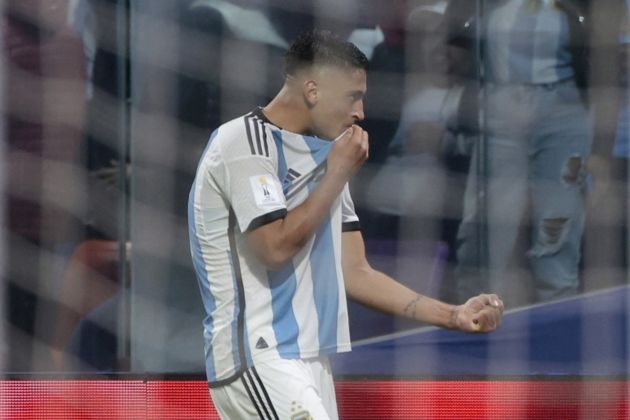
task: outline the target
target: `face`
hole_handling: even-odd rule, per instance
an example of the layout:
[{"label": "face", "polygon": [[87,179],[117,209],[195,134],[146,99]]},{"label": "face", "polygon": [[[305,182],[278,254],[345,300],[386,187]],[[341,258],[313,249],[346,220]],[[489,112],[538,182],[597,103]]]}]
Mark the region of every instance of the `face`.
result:
[{"label": "face", "polygon": [[367,79],[365,70],[355,68],[351,69],[328,66],[324,66],[314,71],[312,90],[308,92],[311,108],[311,133],[322,138],[331,140],[336,138],[352,125],[364,119],[363,102],[367,87]]}]

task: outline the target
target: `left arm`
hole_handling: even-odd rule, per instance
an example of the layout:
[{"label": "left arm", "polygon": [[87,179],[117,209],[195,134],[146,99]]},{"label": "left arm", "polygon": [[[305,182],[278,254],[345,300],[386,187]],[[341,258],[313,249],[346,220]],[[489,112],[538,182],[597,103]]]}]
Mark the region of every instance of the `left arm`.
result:
[{"label": "left arm", "polygon": [[376,310],[445,328],[462,330],[468,332],[491,332],[500,326],[503,303],[496,295],[480,295],[472,298],[463,305],[451,305],[420,294],[410,289],[383,273],[372,268],[366,259],[363,239],[360,231],[343,232],[342,247],[342,262],[346,291],[351,298]]}]

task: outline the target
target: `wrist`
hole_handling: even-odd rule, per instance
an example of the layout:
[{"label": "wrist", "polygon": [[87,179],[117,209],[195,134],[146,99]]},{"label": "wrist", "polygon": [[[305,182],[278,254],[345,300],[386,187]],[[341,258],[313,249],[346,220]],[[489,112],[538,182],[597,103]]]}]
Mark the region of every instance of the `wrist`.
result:
[{"label": "wrist", "polygon": [[327,169],[318,186],[323,190],[331,192],[334,197],[341,193],[346,184],[348,180],[341,171],[332,171]]},{"label": "wrist", "polygon": [[450,315],[448,318],[447,325],[446,323],[445,328],[454,330],[458,328],[458,324],[457,320],[459,315],[460,310],[462,309],[462,305],[451,305],[450,310]]}]

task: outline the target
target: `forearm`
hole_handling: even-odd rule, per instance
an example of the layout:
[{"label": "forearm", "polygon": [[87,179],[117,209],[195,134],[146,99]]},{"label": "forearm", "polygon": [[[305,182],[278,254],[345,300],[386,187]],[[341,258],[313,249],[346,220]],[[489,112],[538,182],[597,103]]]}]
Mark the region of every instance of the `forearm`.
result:
[{"label": "forearm", "polygon": [[303,203],[290,211],[284,218],[260,227],[250,232],[248,236],[249,244],[268,268],[275,269],[280,268],[291,258],[301,250],[319,227],[328,214],[332,205],[339,196],[349,179],[360,167],[367,158],[368,154],[368,135],[359,127],[354,125],[351,130],[347,130],[341,138],[335,141],[326,161],[327,168],[325,173],[318,185]]},{"label": "forearm", "polygon": [[282,220],[280,235],[278,235],[278,246],[285,247],[293,254],[299,251],[313,234],[328,214],[331,207],[341,192],[343,188],[345,181],[341,182],[334,178],[326,175],[321,182],[311,194],[306,201],[288,213],[286,217]]},{"label": "forearm", "polygon": [[351,275],[346,280],[346,289],[349,296],[357,301],[374,309],[394,315],[445,328],[454,328],[454,314],[455,306],[447,304],[420,294],[399,283],[385,274],[367,267]]},{"label": "forearm", "polygon": [[266,265],[273,269],[280,267],[301,250],[312,236],[328,214],[331,207],[343,189],[346,181],[327,173],[316,188],[302,204],[288,212],[284,218],[251,232],[249,236],[249,242]]},{"label": "forearm", "polygon": [[503,304],[498,296],[491,294],[480,295],[470,299],[463,305],[454,306],[419,294],[394,280],[385,274],[372,269],[365,257],[365,250],[363,240],[360,232],[344,232],[342,244],[342,255],[344,279],[347,293],[350,297],[377,310],[400,316],[441,327],[469,332],[489,332],[495,330],[501,324],[501,315],[503,311]]}]

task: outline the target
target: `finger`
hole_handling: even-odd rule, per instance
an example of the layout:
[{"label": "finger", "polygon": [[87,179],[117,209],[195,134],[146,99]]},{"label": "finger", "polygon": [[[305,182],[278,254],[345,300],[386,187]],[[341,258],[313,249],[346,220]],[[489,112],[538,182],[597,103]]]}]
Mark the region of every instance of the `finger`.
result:
[{"label": "finger", "polygon": [[481,311],[487,304],[487,300],[482,296],[484,295],[479,295],[468,300],[465,305],[468,309],[475,313]]},{"label": "finger", "polygon": [[504,306],[504,305],[501,299],[495,294],[482,294],[478,296],[477,297],[484,307],[486,306],[490,306],[499,309],[502,314]]},{"label": "finger", "polygon": [[497,314],[489,314],[487,324],[488,331],[493,331],[497,329],[499,325],[499,318],[495,315]]},{"label": "finger", "polygon": [[352,135],[353,137],[357,142],[362,143],[363,139],[363,135],[364,131],[361,127],[357,125],[354,125],[352,126],[353,130]]},{"label": "finger", "polygon": [[337,137],[332,141],[336,142],[343,139],[351,139],[353,135],[353,130],[354,126],[351,126],[345,130]]},{"label": "finger", "polygon": [[477,319],[473,319],[472,324],[472,330],[476,332],[482,331],[481,330],[482,326],[481,322]]},{"label": "finger", "polygon": [[499,299],[497,308],[500,312],[500,314],[503,314],[505,308],[504,305],[503,301],[500,299]]},{"label": "finger", "polygon": [[486,332],[490,322],[482,316],[478,316],[480,317],[476,317],[472,320],[473,332]]},{"label": "finger", "polygon": [[366,131],[362,131],[362,144],[365,151],[365,154],[366,160],[369,155],[369,137],[367,132]]},{"label": "finger", "polygon": [[484,306],[486,305],[493,306],[495,299],[492,297],[497,295],[485,294],[481,294],[478,296],[482,301]]},{"label": "finger", "polygon": [[494,329],[498,328],[500,326],[502,317],[500,310],[497,308],[493,308],[495,309],[489,309],[488,313],[489,317],[491,320],[493,328]]},{"label": "finger", "polygon": [[474,317],[473,322],[477,322],[480,326],[478,329],[478,331],[488,332],[493,331],[500,325],[500,321],[501,317],[498,309],[490,307],[485,307],[487,308],[480,312]]},{"label": "finger", "polygon": [[472,324],[472,329],[471,331],[475,333],[484,333],[491,332],[494,330],[490,325],[490,324],[480,320],[474,320]]},{"label": "finger", "polygon": [[503,303],[501,299],[495,294],[488,295],[488,296],[490,300],[490,304],[493,306],[498,308],[503,306]]},{"label": "finger", "polygon": [[346,130],[344,136],[346,138],[351,139],[354,137],[355,133],[355,126],[352,126],[347,129]]},{"label": "finger", "polygon": [[504,309],[504,304],[500,297],[495,294],[489,294],[488,296],[487,294],[489,301],[489,305],[495,308],[496,308],[502,313]]}]

